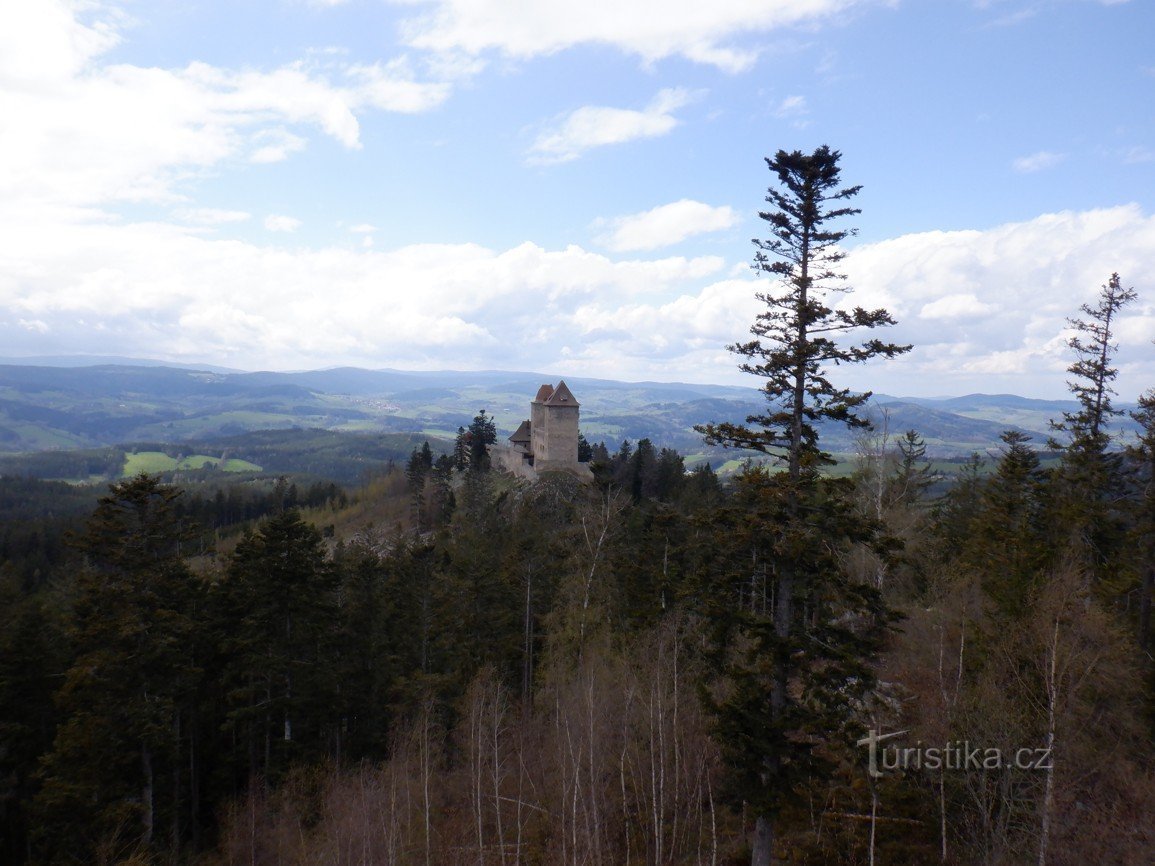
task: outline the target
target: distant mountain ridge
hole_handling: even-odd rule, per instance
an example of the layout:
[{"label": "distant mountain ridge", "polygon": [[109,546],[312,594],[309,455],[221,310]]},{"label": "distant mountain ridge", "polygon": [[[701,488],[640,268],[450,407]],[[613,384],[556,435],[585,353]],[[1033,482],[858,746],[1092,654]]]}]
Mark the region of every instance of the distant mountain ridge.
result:
[{"label": "distant mountain ridge", "polygon": [[[450,437],[483,407],[496,418],[499,429],[510,434],[528,414],[528,402],[542,382],[556,382],[559,376],[524,371],[408,371],[347,368],[291,372],[241,372],[143,362],[68,366],[14,364],[0,365],[0,452],[8,453],[103,446],[131,442],[174,442],[209,439],[265,429],[318,428],[338,431],[403,433]],[[766,408],[760,391],[749,387],[683,383],[633,382],[574,376],[564,377],[582,405],[582,428],[587,438],[616,448],[621,441],[645,438],[691,455],[707,453],[693,425],[722,421],[740,422]],[[947,398],[905,398],[875,394],[869,410],[880,432],[896,436],[908,429],[918,430],[935,456],[956,457],[997,448],[999,434],[1008,428],[1023,431],[1042,444],[1047,437],[1048,422],[1077,407],[1074,401],[1040,400],[1013,395],[974,394]],[[832,424],[821,432],[825,448],[849,454],[857,447],[852,434]],[[1135,429],[1125,417],[1118,422],[1117,430]]]}]

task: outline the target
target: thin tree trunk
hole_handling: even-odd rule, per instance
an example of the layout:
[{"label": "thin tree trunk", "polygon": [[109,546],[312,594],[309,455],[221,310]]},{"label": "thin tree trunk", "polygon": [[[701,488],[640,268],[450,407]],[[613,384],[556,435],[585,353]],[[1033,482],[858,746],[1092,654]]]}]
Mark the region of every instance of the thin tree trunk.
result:
[{"label": "thin tree trunk", "polygon": [[492,729],[492,764],[495,816],[500,862],[505,866],[506,859],[505,840],[501,809],[501,797],[502,765],[500,743],[501,726],[504,714],[502,691],[500,685],[494,680],[493,685]]},{"label": "thin tree trunk", "polygon": [[470,711],[471,741],[470,745],[473,780],[473,808],[479,866],[484,866],[483,804],[482,785],[483,768],[482,763],[482,730],[484,722],[484,684],[479,682],[475,686]]},{"label": "thin tree trunk", "polygon": [[1152,594],[1155,589],[1155,553],[1151,553],[1152,561],[1145,570],[1142,577],[1139,617],[1139,645],[1142,652],[1150,654],[1151,631]]},{"label": "thin tree trunk", "polygon": [[772,818],[766,815],[759,815],[756,819],[752,851],[751,866],[769,866],[773,857],[774,828]]},{"label": "thin tree trunk", "polygon": [[181,754],[181,736],[180,711],[174,714],[174,730],[175,758],[173,765],[172,780],[173,784],[171,814],[171,848],[174,859],[179,852],[181,839],[181,771],[182,767]]},{"label": "thin tree trunk", "polygon": [[422,714],[421,742],[420,747],[423,790],[424,845],[425,866],[431,866],[431,808],[430,787],[431,775],[429,718],[431,711],[431,703],[427,701]]},{"label": "thin tree trunk", "polygon": [[142,743],[141,757],[143,776],[142,801],[143,810],[142,821],[142,840],[147,845],[151,844],[153,836],[154,824],[154,780],[151,751],[148,746]]},{"label": "thin tree trunk", "polygon": [[189,742],[189,785],[191,842],[194,850],[199,850],[201,837],[200,830],[200,777],[199,754],[197,747],[199,739],[198,711],[194,709],[190,719]]},{"label": "thin tree trunk", "polygon": [[526,712],[525,716],[527,719],[531,705],[530,698],[531,694],[533,674],[533,632],[532,609],[532,593],[533,571],[531,566],[526,568],[526,586],[524,618],[522,697],[522,705]]},{"label": "thin tree trunk", "polygon": [[599,787],[596,775],[596,740],[594,726],[594,709],[597,703],[594,693],[594,681],[592,671],[588,679],[586,699],[587,735],[589,742],[589,751],[587,765],[589,785],[589,812],[593,818],[592,837],[593,860],[596,864],[601,862],[601,843],[602,835],[599,796]]},{"label": "thin tree trunk", "polygon": [[1045,771],[1046,775],[1044,796],[1041,812],[1040,840],[1038,860],[1038,866],[1045,866],[1046,862],[1053,802],[1054,776],[1054,763],[1053,750],[1055,739],[1057,704],[1059,698],[1056,673],[1059,638],[1059,619],[1056,617],[1051,645],[1046,688],[1047,696],[1048,727],[1046,741],[1047,755],[1051,757]]},{"label": "thin tree trunk", "polygon": [[869,862],[870,866],[875,866],[876,831],[877,827],[878,795],[877,789],[873,779],[870,781],[871,797],[870,832],[869,843]]}]

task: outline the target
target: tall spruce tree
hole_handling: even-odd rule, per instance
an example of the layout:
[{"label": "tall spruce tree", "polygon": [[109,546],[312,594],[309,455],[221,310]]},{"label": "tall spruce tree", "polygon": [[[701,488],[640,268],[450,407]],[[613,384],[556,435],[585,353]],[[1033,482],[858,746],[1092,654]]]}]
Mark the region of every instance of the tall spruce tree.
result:
[{"label": "tall spruce tree", "polygon": [[1063,413],[1062,420],[1051,424],[1052,428],[1062,439],[1052,439],[1051,446],[1062,449],[1063,459],[1057,478],[1055,527],[1063,536],[1056,539],[1058,547],[1065,548],[1100,578],[1112,551],[1122,539],[1119,517],[1112,503],[1121,486],[1120,472],[1122,465],[1119,453],[1110,451],[1112,438],[1108,429],[1112,419],[1123,412],[1112,405],[1113,382],[1118,373],[1113,360],[1118,347],[1113,341],[1113,328],[1120,310],[1138,296],[1133,289],[1123,289],[1118,274],[1114,273],[1101,289],[1096,305],[1084,304],[1080,307],[1083,318],[1068,318],[1068,323],[1077,333],[1067,341],[1077,359],[1067,370],[1074,378],[1068,381],[1068,388],[1079,403],[1078,411]]},{"label": "tall spruce tree", "polygon": [[469,467],[476,472],[483,472],[488,471],[490,463],[488,451],[488,445],[496,443],[496,424],[492,416],[488,415],[486,409],[481,409],[472,421],[468,429],[469,455],[468,454]]},{"label": "tall spruce tree", "polygon": [[999,612],[1007,617],[1020,618],[1026,614],[1028,599],[1040,580],[1047,553],[1043,529],[1044,487],[1039,458],[1029,444],[1030,436],[1019,431],[1009,430],[1000,435],[1005,447],[992,476],[983,484],[979,509],[970,536],[956,553],[980,576],[984,590],[994,602]]},{"label": "tall spruce tree", "polygon": [[877,540],[877,527],[856,513],[837,482],[822,479],[818,469],[834,460],[819,447],[817,424],[826,420],[864,428],[870,423],[855,412],[871,396],[836,387],[827,376],[829,366],[899,355],[911,347],[871,339],[855,344],[844,341],[849,332],[894,324],[887,310],[843,309],[832,307],[831,293],[848,291],[837,269],[845,254],[840,244],[855,232],[834,226],[840,219],[860,212],[846,204],[861,188],[840,186],[839,152],[824,146],[810,153],[780,151],[766,163],[778,181],[765,198],[774,208],[759,215],[770,225],[770,238],[755,242],[754,268],[778,280],[778,291],[756,294],[765,307],[750,329],[754,339],[728,347],[745,359],[738,368],[765,380],[766,413],[748,416],[745,425],[711,424],[699,428],[708,443],[755,450],[784,460],[786,473],[748,472],[742,481],[756,533],[747,540],[765,585],[754,601],[736,610],[715,608],[729,686],[714,704],[722,746],[740,783],[740,794],[757,812],[752,864],[769,865],[774,847],[776,818],[791,791],[817,766],[816,744],[830,728],[832,707],[870,686],[868,660],[876,650],[885,609],[876,590],[847,583],[829,554],[831,547]]},{"label": "tall spruce tree", "polygon": [[182,530],[173,505],[181,491],[161,484],[158,476],[143,475],[115,484],[99,502],[77,544],[85,555],[85,566],[77,573],[71,635],[77,655],[57,697],[63,719],[52,749],[43,762],[44,784],[38,799],[43,825],[54,829],[41,840],[47,859],[77,862],[95,858],[98,847],[118,858],[147,855],[163,845],[166,835],[175,855],[192,811],[189,769],[191,761],[187,730],[200,671],[190,646],[197,629],[196,608],[201,588],[180,556]]},{"label": "tall spruce tree", "polygon": [[233,628],[222,639],[229,707],[228,724],[239,746],[247,751],[248,775],[278,776],[295,760],[312,758],[334,750],[338,720],[337,687],[330,671],[337,665],[334,645],[339,633],[337,597],[338,576],[325,551],[322,535],[293,509],[271,517],[255,532],[247,532],[237,545],[220,588],[220,607]]}]

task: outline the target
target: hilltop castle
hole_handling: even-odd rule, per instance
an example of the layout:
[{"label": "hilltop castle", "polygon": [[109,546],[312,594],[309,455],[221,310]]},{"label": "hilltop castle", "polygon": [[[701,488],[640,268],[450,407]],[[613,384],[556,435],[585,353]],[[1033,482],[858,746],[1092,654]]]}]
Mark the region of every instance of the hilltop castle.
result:
[{"label": "hilltop castle", "polygon": [[530,415],[509,438],[509,445],[490,445],[490,457],[495,468],[502,469],[524,478],[535,478],[542,471],[565,471],[584,479],[593,478],[587,464],[578,462],[578,442],[580,405],[564,381],[560,381],[556,387],[543,383],[530,404]]}]

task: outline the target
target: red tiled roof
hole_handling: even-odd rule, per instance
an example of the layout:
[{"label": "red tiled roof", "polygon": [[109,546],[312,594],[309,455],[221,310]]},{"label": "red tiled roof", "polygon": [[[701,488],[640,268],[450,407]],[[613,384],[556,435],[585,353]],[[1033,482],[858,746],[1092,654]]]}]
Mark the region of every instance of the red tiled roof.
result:
[{"label": "red tiled roof", "polygon": [[[578,407],[579,405],[576,399],[563,380],[559,382],[557,388],[552,390],[552,394],[545,401],[546,405],[553,406],[569,406]],[[541,393],[539,390],[539,398]]]}]

